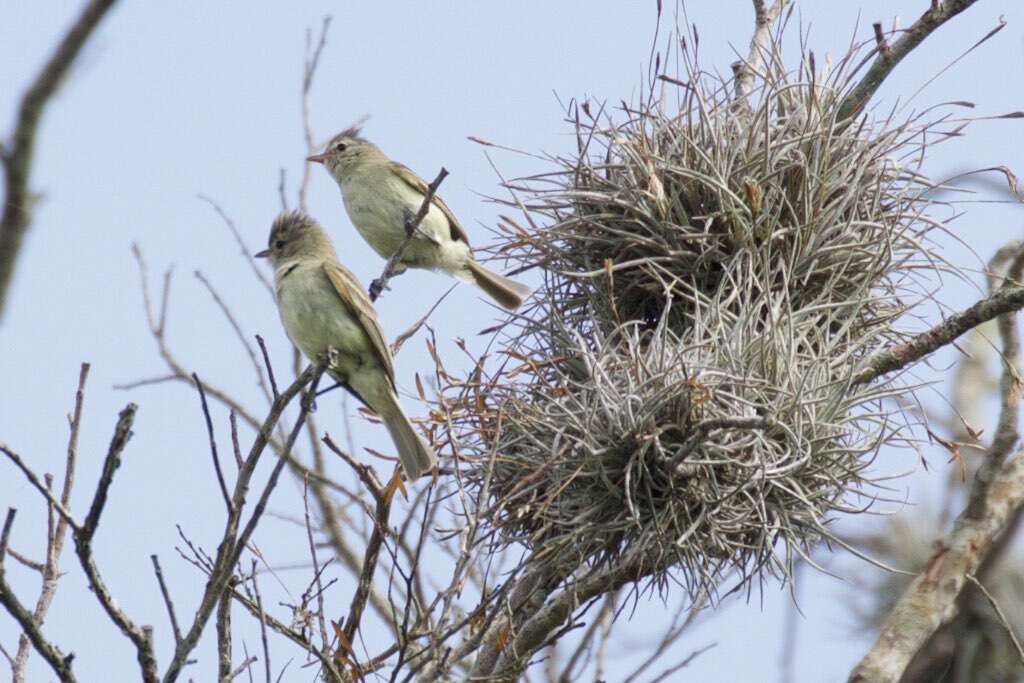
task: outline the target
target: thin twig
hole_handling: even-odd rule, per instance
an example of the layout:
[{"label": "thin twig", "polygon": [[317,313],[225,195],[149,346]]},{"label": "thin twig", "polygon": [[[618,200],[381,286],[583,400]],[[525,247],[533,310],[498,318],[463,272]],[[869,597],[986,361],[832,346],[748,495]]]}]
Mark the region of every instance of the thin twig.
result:
[{"label": "thin twig", "polygon": [[968,574],[967,579],[977,587],[986,598],[1000,620],[1017,652],[1020,662],[1024,664],[1024,648],[1021,643],[1016,634],[1013,627],[995,599],[980,581],[972,574]]},{"label": "thin twig", "polygon": [[269,354],[264,340],[261,335],[256,335],[256,340],[261,351],[273,394],[274,399],[278,398],[279,392],[269,357]]},{"label": "thin twig", "polygon": [[269,403],[272,399],[270,390],[267,386],[263,374],[263,369],[247,337],[242,331],[240,326],[230,309],[210,282],[201,271],[197,270],[193,273],[206,288],[225,317],[247,355],[254,370],[257,379],[257,383]]},{"label": "thin twig", "polygon": [[245,242],[234,222],[216,201],[205,195],[199,194],[198,198],[210,205],[221,218],[230,231],[240,249],[242,255],[250,266],[253,273],[269,294],[274,297],[274,288],[257,261],[252,255],[252,251]]},{"label": "thin twig", "polygon": [[28,480],[47,500],[47,501],[69,525],[73,531],[77,531],[80,527],[69,511],[39,479],[35,472],[28,467],[20,456],[14,451],[4,444],[0,443],[0,451],[6,455],[25,476]]},{"label": "thin twig", "polygon": [[426,313],[408,328],[397,336],[390,346],[393,355],[397,355],[405,342],[419,331],[428,321],[430,317],[438,307],[448,296],[456,288],[457,284],[452,286],[441,295],[427,311]]},{"label": "thin twig", "polygon": [[251,665],[257,661],[256,656],[250,656],[243,660],[236,669],[230,672],[229,673],[225,680],[229,683],[239,676],[245,671],[248,670]]},{"label": "thin twig", "polygon": [[59,648],[49,642],[42,634],[33,616],[20,602],[6,580],[5,556],[16,512],[14,508],[9,507],[0,537],[0,603],[17,622],[36,650],[50,666],[62,683],[72,683],[76,681],[71,669],[73,654],[64,655]]},{"label": "thin twig", "polygon": [[[312,43],[312,33],[311,29],[306,30],[305,58],[303,68],[303,75],[301,97],[302,126],[307,155],[315,153],[315,145],[310,114],[311,107],[310,103],[312,87],[322,53],[326,44],[326,40],[331,21],[331,16],[325,16],[322,21],[320,33],[315,48]],[[300,209],[304,211],[308,208],[306,199],[310,178],[310,164],[306,163],[303,167],[303,173],[299,188],[299,195],[298,204]]]},{"label": "thin twig", "polygon": [[176,646],[182,640],[181,633],[172,599],[168,590],[158,558],[157,554],[151,554],[151,560],[168,615],[171,624]]},{"label": "thin twig", "polygon": [[416,237],[421,223],[428,213],[432,205],[433,199],[438,188],[448,174],[447,170],[442,167],[437,176],[428,186],[418,211],[415,215],[406,217],[405,225],[406,237],[388,260],[380,277],[373,280],[369,288],[369,297],[373,303],[387,287],[388,282],[398,271],[402,256]]},{"label": "thin twig", "polygon": [[323,596],[324,589],[321,579],[321,570],[313,535],[311,518],[309,511],[309,478],[305,477],[303,483],[304,520],[309,550],[314,572],[314,583],[317,589],[316,593],[318,625],[320,630],[322,647],[326,653],[329,648],[330,637],[327,630]]},{"label": "thin twig", "polygon": [[271,677],[271,661],[267,633],[267,620],[262,601],[255,570],[255,560],[252,567],[251,578],[254,594],[258,611],[258,618],[260,623],[262,648],[264,655],[264,667],[266,683],[270,683]]},{"label": "thin twig", "polygon": [[291,450],[304,424],[310,405],[308,400],[300,400],[300,414],[279,454],[279,458],[247,523],[241,527],[241,512],[245,504],[251,478],[278,422],[288,404],[309,385],[310,397],[314,394],[317,383],[324,370],[323,366],[311,365],[274,401],[258,432],[236,480],[232,501],[232,509],[204,592],[189,629],[178,647],[164,676],[164,683],[176,680],[189,654],[196,645],[213,610],[227,587],[241,555],[264,512],[271,493],[275,489],[282,469],[288,461]]},{"label": "thin twig", "polygon": [[200,397],[202,410],[208,435],[209,444],[212,460],[219,486],[227,511],[229,515],[233,512],[231,498],[229,494],[219,458],[213,424],[202,383],[197,374],[193,372],[192,377]]},{"label": "thin twig", "polygon": [[[56,511],[52,506],[48,506],[48,515],[49,519],[46,558],[41,567],[42,579],[42,588],[33,613],[34,620],[40,627],[44,622],[49,609],[55,596],[60,576],[60,560],[67,535],[68,523],[65,517],[59,515],[55,525],[52,520]],[[67,509],[70,505],[70,500],[75,478],[78,440],[80,431],[85,388],[90,368],[89,363],[81,363],[73,410],[69,420],[69,435],[65,463],[65,471],[61,494],[61,503]],[[13,678],[17,683],[24,680],[31,643],[24,633],[20,638],[12,667]],[[11,552],[12,557],[18,558],[17,553]]]},{"label": "thin twig", "polygon": [[281,206],[281,211],[283,212],[288,210],[288,202],[286,192],[286,169],[282,166],[279,170],[278,188],[277,189]]},{"label": "thin twig", "polygon": [[156,659],[153,647],[151,627],[136,625],[117,604],[103,580],[92,554],[91,544],[99,525],[100,518],[105,507],[114,475],[121,463],[121,455],[132,435],[131,430],[138,407],[130,402],[120,413],[103,465],[90,508],[82,525],[76,528],[72,525],[77,556],[88,580],[90,588],[111,620],[134,645],[143,680],[147,683],[155,683],[159,680],[156,669]]}]

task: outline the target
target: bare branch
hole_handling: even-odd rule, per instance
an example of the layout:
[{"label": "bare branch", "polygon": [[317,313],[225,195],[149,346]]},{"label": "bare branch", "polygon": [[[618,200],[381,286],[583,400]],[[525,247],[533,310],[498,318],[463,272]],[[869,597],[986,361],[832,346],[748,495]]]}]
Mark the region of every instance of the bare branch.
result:
[{"label": "bare branch", "polygon": [[387,261],[381,276],[373,280],[369,288],[369,295],[374,303],[387,286],[389,280],[398,273],[402,257],[416,235],[421,223],[431,208],[432,202],[438,188],[448,174],[447,170],[442,167],[434,180],[429,184],[420,207],[415,216],[407,216],[405,223],[406,238]]},{"label": "bare branch", "polygon": [[903,368],[942,347],[951,343],[965,333],[987,321],[1009,312],[1017,311],[1024,306],[1024,286],[1007,286],[921,334],[906,342],[878,352],[867,359],[862,368],[853,378],[853,383],[858,384],[870,382],[887,373]]},{"label": "bare branch", "polygon": [[276,485],[282,469],[288,461],[291,450],[303,426],[310,407],[309,401],[302,400],[299,415],[280,453],[279,458],[247,523],[241,529],[241,513],[245,504],[250,480],[278,422],[288,404],[308,385],[310,395],[315,394],[316,386],[324,370],[323,366],[311,365],[274,401],[256,436],[237,478],[232,499],[233,512],[229,515],[224,533],[203,595],[190,628],[178,646],[163,679],[165,683],[176,680],[189,654],[197,644],[211,613],[227,587],[240,557],[265,510],[267,502]]},{"label": "bare branch", "polygon": [[749,106],[750,85],[754,78],[762,69],[766,55],[769,51],[771,25],[785,7],[787,0],[776,0],[769,9],[764,0],[752,0],[755,13],[755,30],[750,43],[749,53],[747,59],[735,62],[732,66],[735,77],[734,83],[737,101]]},{"label": "bare branch", "polygon": [[116,603],[105,584],[92,555],[91,542],[97,530],[114,475],[121,462],[121,454],[132,435],[131,429],[137,409],[135,403],[129,403],[120,413],[102,468],[100,478],[88,513],[84,522],[77,529],[72,523],[77,556],[89,582],[90,588],[111,620],[135,646],[143,680],[147,683],[154,683],[158,680],[151,627],[136,625]]},{"label": "bare branch", "polygon": [[[1015,518],[1024,501],[1024,454],[1018,452],[1014,460],[1007,463],[1006,458],[1019,439],[1018,429],[1021,380],[1018,369],[1020,345],[1015,316],[1010,312],[1003,312],[998,321],[1002,340],[1004,367],[1001,383],[1001,409],[996,433],[982,465],[977,472],[967,504],[947,540],[939,543],[926,568],[911,584],[889,614],[876,643],[851,674],[850,681],[898,681],[913,658],[927,640],[956,611],[956,601],[969,577],[975,575],[1011,519]],[[994,272],[998,263],[1014,256],[1001,285],[996,289],[996,276],[990,276],[990,286],[996,290],[990,300],[1005,292],[1022,289],[1009,284],[1019,280],[1024,269],[1024,249],[1015,244],[999,251],[989,269]]]},{"label": "bare branch", "polygon": [[996,614],[1007,633],[1018,655],[1020,662],[1024,664],[1024,648],[1016,634],[1013,626],[1008,619],[996,600],[980,581],[972,574],[968,574],[967,578],[985,597]]},{"label": "bare branch", "polygon": [[242,332],[241,328],[230,309],[210,282],[199,270],[194,271],[195,277],[201,281],[211,295],[218,307],[224,315],[250,360],[256,376],[258,385],[264,394],[268,402],[272,400],[271,393],[264,380],[263,369],[246,335]]},{"label": "bare branch", "polygon": [[229,229],[241,251],[241,255],[245,258],[253,273],[269,294],[274,297],[274,290],[270,281],[264,273],[259,264],[253,256],[252,251],[245,242],[234,222],[217,202],[208,196],[200,194],[198,198],[208,203],[221,218]]},{"label": "bare branch", "polygon": [[49,503],[75,532],[79,529],[78,523],[74,520],[70,512],[39,479],[35,472],[31,470],[17,453],[4,444],[0,443],[0,452],[4,453],[22,472],[33,486],[46,498]]},{"label": "bare branch", "polygon": [[[314,576],[313,582],[316,587],[317,611],[322,647],[326,653],[330,641],[326,625],[323,595],[324,589],[321,579],[322,571],[317,554],[313,535],[311,518],[309,511],[309,478],[305,477],[303,484],[304,519],[308,545],[313,568]],[[257,604],[261,603],[257,592]]]},{"label": "bare branch", "polygon": [[839,107],[837,119],[841,121],[857,116],[862,113],[868,102],[897,64],[939,27],[947,21],[970,7],[977,0],[944,0],[932,2],[930,8],[912,25],[903,34],[888,50],[877,48],[878,54],[868,71],[861,80],[846,96]]},{"label": "bare branch", "polygon": [[974,519],[963,513],[949,536],[938,544],[926,567],[912,582],[887,617],[878,639],[851,674],[850,683],[897,681],[913,657],[924,643],[947,618],[970,573],[974,574],[993,542],[1004,528],[1007,521],[1024,501],[1024,454],[1018,453],[1013,460],[1004,465],[990,487],[990,494]]},{"label": "bare branch", "polygon": [[360,574],[357,589],[353,597],[344,629],[348,642],[353,643],[360,624],[373,581],[373,577],[379,558],[381,548],[388,529],[388,524],[393,496],[389,495],[376,495],[376,509],[374,517],[374,528],[365,550],[362,570]]},{"label": "bare branch", "polygon": [[83,9],[56,49],[21,99],[10,147],[4,149],[1,157],[6,182],[4,207],[0,222],[0,318],[5,310],[10,285],[23,240],[31,224],[31,210],[37,199],[28,187],[32,167],[38,128],[45,109],[69,71],[84,45],[113,5],[116,0],[91,0]]},{"label": "bare branch", "polygon": [[217,612],[215,621],[218,659],[218,681],[223,683],[232,680],[232,644],[231,621],[231,608],[232,600],[230,592],[225,591],[221,596],[217,606]]},{"label": "bare branch", "polygon": [[[331,21],[331,16],[325,16],[322,21],[319,37],[314,47],[312,40],[312,31],[307,28],[306,35],[305,58],[303,72],[301,102],[303,133],[308,156],[315,152],[315,144],[310,116],[310,102],[312,86],[322,53],[326,44],[326,39]],[[310,178],[310,166],[307,162],[303,167],[303,173],[299,188],[299,195],[298,204],[300,209],[305,211],[307,207],[306,197]]]},{"label": "bare branch", "polygon": [[257,342],[260,348],[272,390],[273,398],[275,399],[279,396],[279,392],[276,381],[270,361],[269,356],[264,339],[260,335],[256,335]]},{"label": "bare branch", "polygon": [[153,553],[150,557],[163,599],[167,610],[173,633],[176,645],[182,640],[181,633],[172,599],[164,579],[163,573],[157,555]]},{"label": "bare branch", "polygon": [[0,537],[0,603],[17,622],[36,650],[50,666],[59,679],[64,683],[72,683],[76,681],[71,669],[73,654],[65,655],[43,636],[34,617],[20,602],[6,580],[5,557],[11,530],[16,513],[14,508],[9,507]]},{"label": "bare branch", "polygon": [[271,677],[271,661],[267,633],[267,618],[263,608],[262,598],[260,593],[255,571],[255,560],[253,564],[253,569],[251,573],[252,579],[253,592],[255,596],[261,633],[261,640],[264,657],[264,667],[266,683],[270,683]]},{"label": "bare branch", "polygon": [[214,431],[213,424],[202,383],[197,374],[193,372],[192,377],[201,399],[201,404],[206,426],[213,463],[220,490],[229,516],[233,511],[231,498],[228,492],[226,483],[220,463]]},{"label": "bare branch", "polygon": [[[60,570],[59,564],[67,534],[68,524],[66,517],[59,516],[55,525],[52,518],[56,511],[51,505],[48,509],[49,518],[46,558],[40,569],[42,576],[42,587],[33,614],[34,622],[41,627],[56,594]],[[73,411],[69,419],[69,435],[65,466],[65,472],[61,495],[61,503],[66,509],[70,504],[77,458],[77,446],[80,429],[85,386],[90,368],[88,362],[80,365],[80,372]],[[28,636],[22,633],[12,667],[15,683],[23,682],[28,659],[30,643]],[[19,559],[16,553],[11,552],[13,558]]]},{"label": "bare branch", "polygon": [[88,513],[80,529],[76,530],[76,543],[80,544],[84,541],[87,545],[92,539],[98,526],[100,517],[105,506],[110,487],[113,481],[114,474],[121,464],[121,454],[132,435],[131,428],[133,424],[138,407],[135,403],[129,403],[121,412],[103,464],[100,478]]}]

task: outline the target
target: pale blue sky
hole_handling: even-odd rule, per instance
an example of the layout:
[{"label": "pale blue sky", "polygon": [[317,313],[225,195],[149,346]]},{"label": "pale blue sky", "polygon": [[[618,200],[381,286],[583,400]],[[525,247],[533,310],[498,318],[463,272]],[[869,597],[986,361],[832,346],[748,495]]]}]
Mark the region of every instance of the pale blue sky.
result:
[{"label": "pale blue sky", "polygon": [[[493,3],[292,3],[204,2],[145,3],[124,0],[104,23],[43,122],[32,186],[43,194],[0,328],[0,438],[41,470],[60,471],[79,362],[91,361],[74,510],[82,515],[118,411],[129,399],[141,404],[134,436],[115,484],[95,550],[106,580],[128,614],[157,628],[161,668],[168,662],[168,627],[148,559],[159,552],[181,614],[192,608],[202,580],[173,553],[178,523],[210,549],[221,531],[222,513],[195,393],[179,384],[116,392],[111,385],[165,373],[143,319],[131,242],[140,244],[154,276],[175,265],[168,332],[172,346],[191,370],[260,406],[249,363],[193,271],[202,270],[232,307],[245,333],[265,336],[278,369],[288,367],[288,346],[270,298],[255,285],[225,226],[197,194],[211,195],[235,220],[250,246],[261,245],[278,206],[277,173],[284,166],[293,189],[304,164],[298,99],[305,29],[330,13],[333,23],[312,97],[312,122],[321,140],[367,113],[366,135],[428,179],[443,165],[452,173],[441,191],[478,244],[486,242],[498,211],[480,197],[498,193],[496,173],[471,135],[527,150],[562,151],[573,141],[556,98],[629,99],[641,82],[654,24],[654,2],[589,1]],[[1007,29],[944,73],[910,104],[917,109],[948,100],[972,100],[979,116],[1024,109],[1024,10],[1016,0],[981,0],[902,64],[875,101],[890,108],[1006,18]],[[776,680],[785,594],[771,584],[748,604],[732,604],[683,639],[685,652],[717,641],[719,646],[698,658],[677,680]],[[138,672],[128,643],[101,614],[68,549],[63,565],[69,570],[44,630],[55,642],[75,652],[79,680],[135,680]],[[796,681],[841,681],[868,644],[842,603],[849,595],[840,582],[806,574]],[[81,3],[22,1],[0,5],[0,131],[9,132],[17,98]],[[818,55],[843,53],[861,11],[859,38],[869,38],[871,22],[902,12],[904,27],[927,6],[927,0],[847,3],[811,0],[796,5]],[[939,147],[926,167],[937,177],[959,169],[1007,164],[1019,172],[1024,149],[1021,121],[996,121],[974,124],[967,137]],[[735,46],[745,52],[752,20],[749,2],[691,2],[687,11],[699,30],[705,66],[727,74]],[[309,208],[332,232],[343,260],[366,282],[380,272],[382,262],[354,234],[343,212],[336,186],[321,169],[314,169]],[[478,350],[485,342],[475,334],[495,317],[471,287],[460,286],[435,315],[443,352],[456,358],[456,335]],[[409,273],[377,305],[389,337],[407,327],[450,283],[435,273]],[[1001,204],[968,205],[954,231],[983,257],[1020,231],[1020,212]],[[0,504],[20,509],[12,543],[33,556],[41,551],[44,506],[11,466],[0,462]],[[256,542],[280,562],[304,559],[305,538],[287,523],[269,520]],[[645,626],[665,610],[659,601],[643,602],[615,650],[614,667],[626,667],[643,649]],[[411,390],[414,372],[428,372],[431,364],[419,339],[403,350],[397,362],[399,384]],[[284,516],[301,512],[301,491],[290,481],[276,492],[271,506]],[[507,177],[545,169],[532,160],[497,152],[495,162]],[[976,294],[952,282],[937,297],[951,307],[966,305]],[[215,660],[208,640],[191,675],[209,681]],[[355,421],[360,445],[386,445],[380,429]],[[324,405],[319,423],[341,436],[340,406]],[[11,647],[17,638],[13,621],[0,614],[0,642]],[[962,266],[978,266],[966,249],[951,244],[947,255]],[[34,654],[30,680],[50,680],[49,672]],[[914,500],[928,480],[917,476],[902,483]],[[916,466],[914,455],[887,454],[900,470]],[[843,570],[864,578],[877,570],[844,561]],[[312,674],[293,665],[285,680],[309,680]],[[30,576],[12,567],[19,585],[36,590]],[[214,410],[220,435],[227,433],[226,413]],[[295,652],[279,644],[278,665]]]}]

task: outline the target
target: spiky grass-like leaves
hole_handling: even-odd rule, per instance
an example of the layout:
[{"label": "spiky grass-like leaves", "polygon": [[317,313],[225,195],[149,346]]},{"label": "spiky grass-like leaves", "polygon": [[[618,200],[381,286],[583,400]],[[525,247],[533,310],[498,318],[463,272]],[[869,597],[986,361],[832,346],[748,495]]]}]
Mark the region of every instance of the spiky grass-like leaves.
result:
[{"label": "spiky grass-like leaves", "polygon": [[637,579],[676,579],[694,591],[711,587],[730,569],[749,579],[765,569],[784,576],[794,555],[827,534],[826,522],[871,488],[864,471],[877,448],[900,437],[898,408],[882,400],[906,390],[895,384],[860,385],[852,380],[859,362],[871,352],[904,338],[895,323],[924,298],[924,283],[944,266],[927,247],[927,184],[916,171],[930,126],[912,121],[866,124],[834,119],[846,87],[842,69],[824,84],[815,73],[792,74],[771,66],[754,110],[732,99],[726,84],[695,75],[669,97],[624,109],[621,122],[582,106],[572,111],[578,142],[577,155],[554,159],[552,172],[511,183],[530,227],[511,226],[499,252],[519,265],[539,267],[544,279],[530,311],[506,321],[497,334],[508,361],[498,370],[482,367],[470,383],[452,381],[439,402],[461,456],[476,456],[470,477],[485,494],[494,539],[499,544],[522,543],[566,574],[628,558],[638,563]]}]

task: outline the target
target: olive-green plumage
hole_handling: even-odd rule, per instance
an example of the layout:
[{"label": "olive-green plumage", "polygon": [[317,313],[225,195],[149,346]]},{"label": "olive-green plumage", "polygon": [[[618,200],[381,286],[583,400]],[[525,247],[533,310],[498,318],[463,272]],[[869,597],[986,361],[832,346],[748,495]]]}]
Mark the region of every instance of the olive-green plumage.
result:
[{"label": "olive-green plumage", "polygon": [[358,279],[340,263],[328,237],[314,220],[301,212],[295,211],[281,214],[273,224],[267,250],[258,254],[270,258],[275,270],[275,291],[281,320],[289,337],[308,359],[315,360],[331,348],[336,352],[328,372],[382,418],[395,444],[404,470],[411,480],[433,469],[437,460],[436,454],[418,433],[402,409],[396,391],[392,356],[382,331],[374,308]]}]

